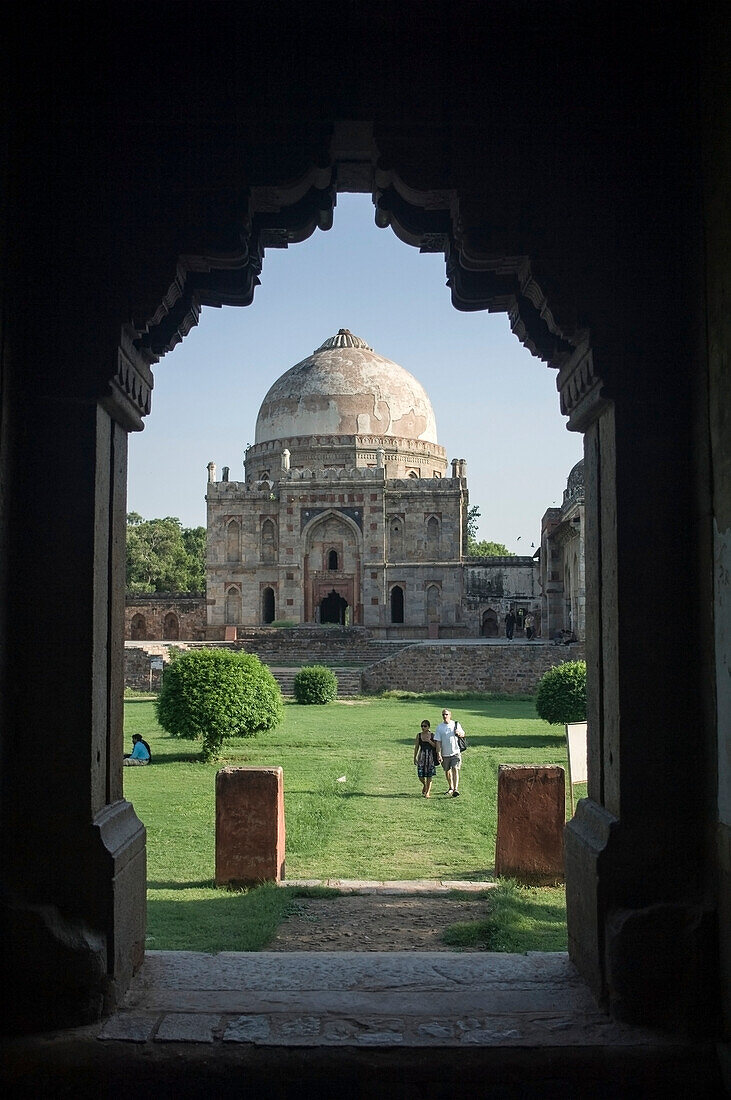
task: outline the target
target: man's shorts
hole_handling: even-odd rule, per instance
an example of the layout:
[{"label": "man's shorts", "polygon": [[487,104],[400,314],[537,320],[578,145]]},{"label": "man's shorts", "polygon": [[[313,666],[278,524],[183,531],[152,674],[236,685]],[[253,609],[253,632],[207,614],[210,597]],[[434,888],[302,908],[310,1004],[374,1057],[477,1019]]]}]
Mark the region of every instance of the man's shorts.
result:
[{"label": "man's shorts", "polygon": [[442,765],[445,771],[446,772],[452,769],[459,769],[461,766],[461,755],[457,754],[452,756],[444,756],[442,759]]}]

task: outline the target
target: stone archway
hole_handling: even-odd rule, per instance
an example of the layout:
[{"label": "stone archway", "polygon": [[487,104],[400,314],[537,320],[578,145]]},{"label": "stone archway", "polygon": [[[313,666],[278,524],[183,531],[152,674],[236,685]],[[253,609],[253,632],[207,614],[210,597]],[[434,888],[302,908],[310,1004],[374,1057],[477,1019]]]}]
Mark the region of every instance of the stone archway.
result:
[{"label": "stone archway", "polygon": [[[717,1001],[718,954],[711,929],[719,920],[719,880],[728,883],[729,788],[711,685],[727,700],[726,635],[711,619],[715,596],[721,625],[729,573],[715,567],[710,543],[726,554],[728,466],[722,425],[723,310],[717,123],[709,124],[720,64],[705,105],[688,69],[699,61],[697,24],[687,8],[675,36],[664,35],[649,64],[638,64],[635,29],[614,12],[595,36],[599,64],[575,65],[582,28],[547,22],[529,4],[507,34],[498,22],[486,36],[452,5],[430,12],[428,53],[406,48],[396,14],[377,40],[348,8],[349,36],[327,35],[322,67],[294,37],[307,23],[279,27],[292,72],[262,47],[278,39],[249,16],[237,40],[254,43],[249,66],[217,73],[204,72],[206,52],[186,43],[187,26],[165,28],[169,41],[115,23],[124,46],[91,79],[66,35],[56,58],[28,48],[29,77],[62,85],[73,71],[74,108],[43,142],[19,84],[16,167],[6,228],[10,236],[3,398],[11,423],[33,422],[34,431],[3,433],[8,640],[4,674],[14,688],[9,737],[33,725],[47,732],[37,747],[65,796],[28,809],[21,803],[35,759],[8,758],[3,795],[19,853],[11,852],[8,880],[23,959],[45,959],[78,992],[64,1019],[81,1022],[121,995],[144,946],[144,833],[122,791],[120,723],[126,437],[150,410],[151,366],[197,322],[202,305],[250,304],[267,247],[285,247],[330,224],[336,187],[374,191],[377,221],[420,249],[446,254],[448,282],[456,308],[504,310],[518,338],[554,369],[571,429],[586,432],[590,791],[566,832],[570,953],[593,988],[616,1013],[660,1020],[670,1011],[692,1024]],[[696,645],[689,650],[666,632],[647,647],[640,614],[647,604],[660,604],[682,575]],[[57,651],[40,700],[23,662],[39,620],[51,630]],[[703,258],[697,120],[710,139],[708,262]],[[93,150],[91,122],[108,121],[108,149],[134,148],[131,158],[101,151],[98,172],[78,174]],[[350,69],[341,86],[331,68],[355,40],[383,62]],[[258,91],[267,72],[301,109],[276,116]],[[58,536],[63,575],[54,586],[37,585],[45,574],[49,525]],[[555,95],[569,65],[575,77],[565,112],[539,109]],[[72,594],[82,621],[72,646],[63,642]],[[187,71],[192,110],[176,114],[180,71]],[[132,50],[148,81],[133,89],[124,78]],[[14,976],[14,1002],[35,994],[25,969]],[[695,770],[685,767],[681,730],[693,727]],[[427,65],[447,40],[460,65]],[[663,544],[669,518],[685,534],[670,551]],[[325,122],[342,116],[379,119],[377,125]],[[664,944],[671,945],[673,966],[653,966]],[[29,495],[21,471],[44,469]],[[71,730],[76,746],[72,770],[62,749]],[[494,73],[497,97],[476,76]],[[607,150],[623,148],[621,171]],[[44,1022],[54,1017],[47,985]],[[36,180],[55,179],[46,196]]]}]

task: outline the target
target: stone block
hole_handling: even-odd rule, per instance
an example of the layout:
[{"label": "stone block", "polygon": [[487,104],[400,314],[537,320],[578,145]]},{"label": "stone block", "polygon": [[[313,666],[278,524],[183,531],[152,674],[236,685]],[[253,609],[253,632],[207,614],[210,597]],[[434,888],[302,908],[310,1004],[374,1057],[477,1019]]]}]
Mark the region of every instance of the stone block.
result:
[{"label": "stone block", "polygon": [[215,879],[218,886],[245,886],[264,881],[280,881],[284,877],[285,857],[285,832],[283,778],[282,768],[227,767],[217,771],[216,780]]},{"label": "stone block", "polygon": [[550,884],[564,881],[563,833],[565,821],[565,782],[564,769],[557,766],[524,766],[500,765],[498,771],[498,818],[495,861],[495,875],[514,878],[524,884]]}]

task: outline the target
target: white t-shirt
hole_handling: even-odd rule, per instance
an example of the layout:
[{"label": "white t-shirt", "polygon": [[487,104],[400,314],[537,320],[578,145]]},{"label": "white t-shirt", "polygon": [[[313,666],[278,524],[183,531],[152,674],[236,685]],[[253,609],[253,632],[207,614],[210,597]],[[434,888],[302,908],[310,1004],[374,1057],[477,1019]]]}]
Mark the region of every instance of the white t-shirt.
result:
[{"label": "white t-shirt", "polygon": [[451,721],[449,723],[441,722],[436,728],[433,735],[434,740],[441,743],[441,750],[442,756],[457,756],[461,755],[457,740],[457,734],[465,736],[464,732],[459,722]]}]

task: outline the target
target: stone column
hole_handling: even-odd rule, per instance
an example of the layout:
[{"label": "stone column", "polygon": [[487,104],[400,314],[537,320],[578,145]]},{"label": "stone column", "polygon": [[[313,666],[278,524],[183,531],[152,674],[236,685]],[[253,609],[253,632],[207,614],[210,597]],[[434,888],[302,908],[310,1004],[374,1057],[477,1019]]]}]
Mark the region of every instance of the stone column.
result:
[{"label": "stone column", "polygon": [[[146,873],[144,828],[122,795],[123,667],[127,429],[141,426],[140,402],[129,399],[126,381],[133,366],[121,353],[118,372],[100,401],[68,384],[60,371],[44,392],[28,388],[21,371],[10,371],[6,399],[32,431],[16,433],[6,452],[7,489],[5,507],[8,588],[3,697],[4,762],[2,772],[4,827],[14,843],[4,845],[6,996],[17,1028],[69,1026],[90,1022],[115,1006],[144,955]],[[139,395],[147,406],[152,376],[134,370]],[[31,480],[18,474],[31,468],[36,472]]]},{"label": "stone column", "polygon": [[[680,575],[689,593],[688,606],[700,609],[702,576],[694,560],[700,535],[693,465],[704,462],[685,403],[687,391],[677,371],[671,383],[651,361],[623,364],[633,378],[611,392],[598,375],[590,350],[584,347],[558,377],[564,410],[570,414],[569,427],[585,431],[586,521],[586,648],[588,673],[589,791],[567,828],[565,846],[570,957],[614,1016],[640,1022],[702,1028],[714,1011],[707,996],[714,950],[714,916],[706,901],[704,836],[709,794],[703,706],[704,646],[687,643],[701,636],[701,622],[686,622],[687,638],[680,638],[659,615]],[[648,552],[668,537],[670,521],[683,531],[683,542],[672,541],[673,552]]]}]

